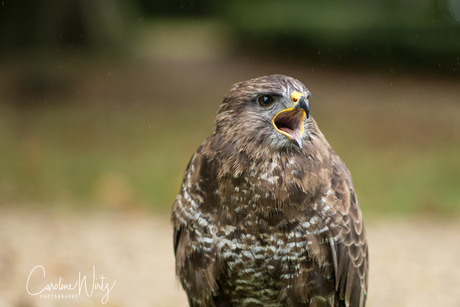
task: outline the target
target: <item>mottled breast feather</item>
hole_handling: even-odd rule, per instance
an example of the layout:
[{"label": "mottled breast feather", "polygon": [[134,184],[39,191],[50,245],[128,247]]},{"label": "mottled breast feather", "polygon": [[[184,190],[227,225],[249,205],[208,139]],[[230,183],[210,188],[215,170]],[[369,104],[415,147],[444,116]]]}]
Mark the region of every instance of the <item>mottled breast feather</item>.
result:
[{"label": "mottled breast feather", "polygon": [[270,93],[284,97],[293,91],[308,92],[304,85],[297,80],[282,75],[274,75],[237,83],[227,94],[217,116],[214,132],[198,149],[188,164],[180,190],[172,208],[172,221],[174,229],[174,250],[176,258],[176,272],[192,306],[364,306],[367,294],[368,272],[368,254],[365,230],[360,209],[349,171],[330,146],[311,117],[305,120],[304,146],[301,150],[280,137],[253,102],[258,93]]}]

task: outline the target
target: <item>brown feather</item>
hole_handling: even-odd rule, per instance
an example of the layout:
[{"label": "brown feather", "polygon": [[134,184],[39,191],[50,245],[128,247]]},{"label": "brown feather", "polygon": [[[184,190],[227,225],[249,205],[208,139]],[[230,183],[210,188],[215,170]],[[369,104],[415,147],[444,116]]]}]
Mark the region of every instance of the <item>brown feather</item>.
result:
[{"label": "brown feather", "polygon": [[[290,93],[297,91],[308,97],[310,93],[300,81],[281,75],[272,75],[234,84],[225,96],[217,115],[213,134],[200,146],[188,165],[181,188],[172,209],[172,221],[174,229],[174,249],[176,257],[176,272],[188,296],[191,306],[272,305],[281,306],[364,306],[367,294],[368,270],[367,242],[361,213],[349,172],[323,136],[312,117],[305,119],[302,150],[275,129],[270,121],[276,113],[291,106]],[[257,102],[259,95],[272,95],[276,101],[271,108],[263,108]]]}]

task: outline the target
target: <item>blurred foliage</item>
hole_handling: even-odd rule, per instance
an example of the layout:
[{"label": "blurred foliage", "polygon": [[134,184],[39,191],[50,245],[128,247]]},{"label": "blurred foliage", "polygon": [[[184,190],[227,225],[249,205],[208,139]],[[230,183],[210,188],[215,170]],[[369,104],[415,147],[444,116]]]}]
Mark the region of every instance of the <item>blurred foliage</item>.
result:
[{"label": "blurred foliage", "polygon": [[292,1],[286,2],[258,0],[254,1],[231,1],[222,12],[235,31],[242,45],[286,55],[303,55],[312,58],[330,59],[341,62],[350,60],[387,62],[391,60],[408,61],[412,65],[433,67],[445,65],[444,71],[455,72],[460,69],[460,5],[458,1],[444,0],[418,0],[390,1],[384,0],[363,2],[334,0],[328,1]]},{"label": "blurred foliage", "polygon": [[107,206],[119,209],[142,207],[152,207],[160,210],[172,201],[172,197],[177,191],[181,173],[191,153],[184,150],[183,146],[189,144],[184,138],[194,134],[184,135],[175,130],[164,128],[168,126],[183,127],[187,122],[178,123],[178,119],[187,117],[176,112],[174,116],[165,116],[166,112],[157,106],[143,107],[100,105],[61,105],[47,104],[37,109],[33,108],[24,114],[21,110],[2,107],[0,116],[2,145],[0,151],[2,158],[0,162],[0,203],[64,205],[90,207]]},{"label": "blurred foliage", "polygon": [[124,1],[111,1],[103,0],[99,1],[71,0],[58,1],[46,0],[29,1],[23,0],[2,0],[0,4],[0,51],[6,54],[33,54],[39,51],[48,52],[52,51],[51,56],[57,53],[78,53],[85,49],[96,50],[104,49],[107,55],[115,53],[126,46],[129,41],[136,9],[135,3]]},{"label": "blurred foliage", "polygon": [[274,0],[232,1],[221,3],[213,1],[169,1],[163,0],[155,1],[139,0],[130,2],[122,1],[102,1],[68,0],[59,2],[41,0],[30,3],[23,0],[12,1],[2,0],[0,7],[0,36],[2,43],[0,50],[18,52],[31,48],[68,49],[103,49],[107,53],[114,53],[117,49],[126,51],[130,49],[132,34],[140,22],[146,18],[155,19],[169,17],[213,18],[225,24],[231,31],[239,50],[251,48],[255,51],[286,56],[293,55],[345,63],[349,61],[361,62],[366,59],[369,64],[392,61],[455,73],[460,69],[460,2],[456,0],[380,0],[364,2],[332,0],[326,2],[315,0],[309,1],[295,0],[279,2]]},{"label": "blurred foliage", "polygon": [[207,0],[202,1],[186,0],[158,0],[154,1],[146,0],[137,0],[141,13],[148,17],[170,17],[187,16],[204,17],[212,15],[216,13],[218,7],[224,4],[213,1]]},{"label": "blurred foliage", "polygon": [[[167,212],[179,188],[185,166],[193,152],[210,133],[217,108],[225,92],[232,83],[265,74],[282,73],[301,79],[313,93],[312,113],[331,144],[350,168],[365,213],[416,213],[460,214],[460,159],[460,117],[458,81],[433,73],[443,71],[459,74],[460,66],[460,6],[456,0],[421,0],[356,2],[330,1],[236,1],[220,3],[209,1],[105,1],[69,0],[58,2],[42,0],[32,2],[0,0],[0,50],[2,65],[0,79],[0,204],[72,205],[78,207],[106,206],[120,208],[146,207]],[[424,67],[426,73],[408,75],[400,68],[407,64],[414,68]],[[348,65],[346,72],[337,72],[342,63]]]},{"label": "blurred foliage", "polygon": [[[0,204],[24,204],[86,208],[108,207],[114,209],[150,208],[162,212],[168,212],[178,190],[189,158],[199,145],[212,132],[212,124],[220,101],[231,83],[254,76],[277,72],[294,76],[305,82],[313,94],[311,102],[312,114],[333,147],[350,168],[361,205],[366,215],[400,214],[460,215],[460,159],[460,109],[457,104],[460,91],[455,80],[399,74],[386,75],[329,70],[303,62],[290,63],[279,59],[244,62],[237,59],[167,58],[160,60],[144,60],[136,64],[108,62],[96,64],[92,61],[69,63],[62,60],[45,63],[51,73],[62,65],[61,78],[66,79],[71,75],[74,79],[66,92],[43,92],[29,96],[21,103],[3,103],[19,99],[17,95],[1,96],[0,113],[0,170]],[[10,84],[1,73],[0,84]]]}]

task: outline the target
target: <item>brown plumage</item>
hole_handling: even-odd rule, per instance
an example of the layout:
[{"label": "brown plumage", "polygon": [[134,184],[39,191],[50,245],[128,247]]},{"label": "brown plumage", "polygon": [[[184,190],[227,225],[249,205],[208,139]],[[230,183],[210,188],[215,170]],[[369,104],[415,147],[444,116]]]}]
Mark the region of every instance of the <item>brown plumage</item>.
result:
[{"label": "brown plumage", "polygon": [[173,206],[174,248],[176,259],[176,272],[188,297],[191,306],[364,306],[367,294],[368,268],[368,255],[366,237],[361,212],[348,169],[332,149],[309,114],[309,90],[298,80],[282,75],[272,75],[237,83],[227,93],[218,112],[213,133],[198,149],[189,162],[180,191]]}]

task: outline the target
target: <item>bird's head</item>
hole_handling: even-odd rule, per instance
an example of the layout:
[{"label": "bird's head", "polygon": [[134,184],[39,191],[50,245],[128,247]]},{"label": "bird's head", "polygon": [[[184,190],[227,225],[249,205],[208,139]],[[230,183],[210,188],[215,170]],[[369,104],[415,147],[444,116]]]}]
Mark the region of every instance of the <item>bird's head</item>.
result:
[{"label": "bird's head", "polygon": [[216,132],[222,134],[226,139],[236,143],[241,148],[253,145],[266,145],[273,150],[298,150],[302,149],[304,139],[308,133],[308,125],[313,121],[310,117],[309,101],[310,93],[300,81],[284,75],[271,75],[257,78],[234,84],[225,96],[217,116],[215,124]]}]

